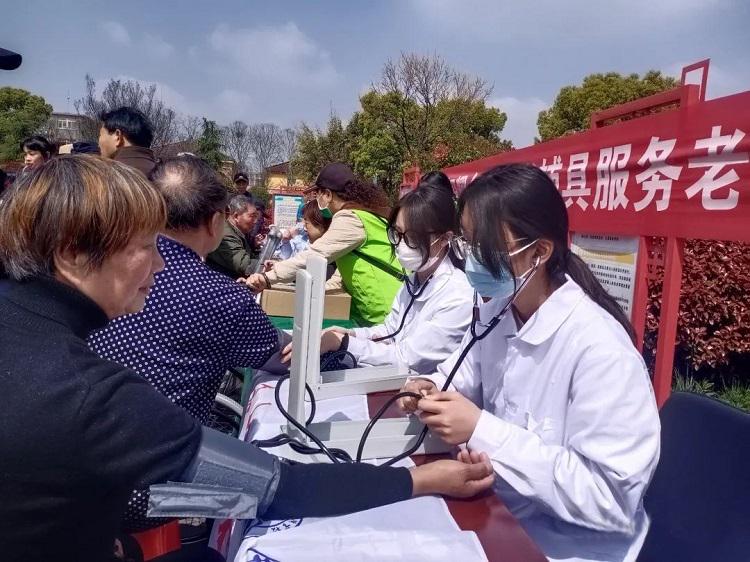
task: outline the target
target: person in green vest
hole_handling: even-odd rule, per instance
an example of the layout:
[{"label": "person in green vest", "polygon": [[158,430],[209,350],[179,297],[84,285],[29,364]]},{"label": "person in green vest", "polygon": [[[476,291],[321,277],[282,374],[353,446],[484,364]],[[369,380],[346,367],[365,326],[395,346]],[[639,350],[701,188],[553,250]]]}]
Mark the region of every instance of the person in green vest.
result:
[{"label": "person in green vest", "polygon": [[404,272],[394,254],[386,233],[389,208],[384,192],[375,186],[358,178],[345,163],[330,163],[322,169],[312,187],[305,190],[314,196],[323,215],[332,219],[329,229],[306,250],[287,260],[278,262],[267,272],[249,276],[245,282],[256,291],[261,291],[278,283],[293,282],[298,269],[304,268],[308,257],[313,254],[319,254],[337,266],[338,273],[326,282],[326,290],[345,289],[351,296],[351,318],[358,326],[369,326],[381,323],[389,312],[395,296],[403,281]]}]

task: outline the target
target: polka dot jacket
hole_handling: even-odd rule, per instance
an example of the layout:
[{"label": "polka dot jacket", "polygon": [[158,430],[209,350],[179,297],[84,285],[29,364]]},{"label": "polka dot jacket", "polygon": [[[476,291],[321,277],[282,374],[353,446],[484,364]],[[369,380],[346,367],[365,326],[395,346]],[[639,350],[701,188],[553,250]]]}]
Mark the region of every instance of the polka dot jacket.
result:
[{"label": "polka dot jacket", "polygon": [[[165,262],[165,269],[158,273],[143,311],[116,319],[103,329],[92,334],[89,339],[90,347],[100,356],[130,368],[146,379],[159,391],[202,423],[207,420],[222,378],[228,367],[260,367],[278,348],[277,331],[245,286],[208,268],[194,251],[168,237],[159,236],[158,248]],[[135,492],[130,501],[124,527],[135,530],[151,527],[159,520],[145,518],[148,494],[144,492]]]}]

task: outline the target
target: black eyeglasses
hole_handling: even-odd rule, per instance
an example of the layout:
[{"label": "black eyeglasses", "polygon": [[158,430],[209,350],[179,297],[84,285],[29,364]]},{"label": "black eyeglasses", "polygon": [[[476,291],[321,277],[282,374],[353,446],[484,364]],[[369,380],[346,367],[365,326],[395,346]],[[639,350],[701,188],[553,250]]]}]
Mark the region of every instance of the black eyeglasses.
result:
[{"label": "black eyeglasses", "polygon": [[[408,247],[412,249],[418,249],[419,245],[416,238],[416,234],[412,231],[401,232],[394,226],[389,226],[387,229],[387,237],[389,241],[393,246],[397,246],[403,240]],[[430,232],[426,234],[432,235],[435,232]]]}]

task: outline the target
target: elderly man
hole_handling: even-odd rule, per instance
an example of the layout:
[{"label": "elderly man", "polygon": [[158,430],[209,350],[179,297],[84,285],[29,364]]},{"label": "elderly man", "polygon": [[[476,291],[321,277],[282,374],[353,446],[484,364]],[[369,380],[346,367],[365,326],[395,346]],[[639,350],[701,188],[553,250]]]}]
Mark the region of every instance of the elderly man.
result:
[{"label": "elderly man", "polygon": [[[202,259],[219,244],[222,236],[227,193],[211,168],[196,157],[178,157],[159,164],[151,174],[152,182],[166,198],[168,215],[167,229],[158,241],[158,248],[165,262],[165,269],[156,276],[156,282],[143,311],[117,320],[89,338],[90,347],[101,356],[133,369],[173,402],[181,407],[202,423],[206,422],[223,376],[228,367],[261,367],[278,348],[278,333],[255,301],[249,289],[206,267]],[[146,494],[139,492],[132,497],[128,510],[127,527],[137,529],[145,525]]]},{"label": "elderly man", "polygon": [[207,255],[206,262],[209,267],[234,279],[253,273],[257,262],[253,257],[253,251],[248,239],[248,235],[252,230],[258,216],[258,212],[254,203],[244,195],[236,195],[229,201],[228,212],[223,229],[223,236],[218,247]]}]

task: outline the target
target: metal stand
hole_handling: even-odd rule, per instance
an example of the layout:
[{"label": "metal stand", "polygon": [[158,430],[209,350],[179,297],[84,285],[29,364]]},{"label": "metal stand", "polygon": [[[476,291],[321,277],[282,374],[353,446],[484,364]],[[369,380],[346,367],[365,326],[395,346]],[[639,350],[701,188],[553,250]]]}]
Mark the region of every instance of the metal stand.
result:
[{"label": "metal stand", "polygon": [[[399,374],[396,367],[351,369],[320,374],[320,338],[323,313],[326,260],[318,255],[308,258],[306,270],[297,271],[294,321],[292,334],[294,343],[290,373],[288,411],[300,424],[305,422],[305,383],[309,384],[317,399],[364,394],[377,391],[400,389],[408,374]],[[362,458],[389,458],[397,455],[412,447],[424,426],[414,417],[406,418],[384,419],[378,422],[371,431]],[[312,422],[307,428],[329,447],[340,448],[355,456],[361,436],[369,422],[365,421]],[[451,447],[429,432],[422,445],[415,454],[430,454],[447,452]],[[290,424],[282,427],[283,431],[299,439],[307,439]],[[305,456],[301,460],[312,462],[326,459],[317,454],[313,457]],[[297,460],[298,454],[286,450],[280,455]]]}]

